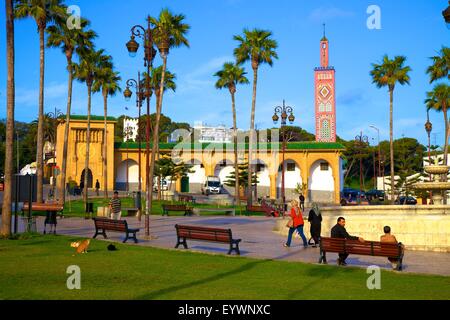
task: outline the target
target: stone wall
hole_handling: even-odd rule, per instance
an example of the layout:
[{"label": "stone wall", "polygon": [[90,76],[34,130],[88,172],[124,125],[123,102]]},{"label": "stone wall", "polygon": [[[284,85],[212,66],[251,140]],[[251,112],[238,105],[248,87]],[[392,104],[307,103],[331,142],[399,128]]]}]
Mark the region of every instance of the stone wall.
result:
[{"label": "stone wall", "polygon": [[[322,207],[322,214],[323,218],[322,227],[322,236],[329,237],[331,228],[335,225],[339,216],[346,218],[346,228],[349,234],[353,235],[360,236],[367,240],[378,241],[383,232],[383,227],[387,225],[391,227],[392,233],[396,236],[397,240],[404,244],[408,250],[417,250],[443,252],[450,252],[450,205],[428,206],[418,205],[416,206],[370,206],[348,207]],[[274,231],[287,236],[288,229],[285,226],[287,222],[287,218],[278,220]],[[309,208],[304,213],[305,223],[305,235],[310,238],[309,228],[310,224],[306,221],[308,216]]]}]

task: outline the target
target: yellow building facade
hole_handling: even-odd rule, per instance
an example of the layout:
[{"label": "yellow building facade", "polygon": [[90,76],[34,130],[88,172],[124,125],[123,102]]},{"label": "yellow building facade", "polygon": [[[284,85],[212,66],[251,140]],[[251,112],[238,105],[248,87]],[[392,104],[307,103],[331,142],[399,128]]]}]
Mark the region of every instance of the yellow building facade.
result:
[{"label": "yellow building facade", "polygon": [[[281,169],[282,162],[285,167],[285,183],[291,185],[291,190],[294,182],[303,186],[308,200],[320,202],[339,203],[340,199],[340,192],[343,186],[341,154],[343,150],[343,146],[337,143],[303,142],[288,143],[284,155],[284,164],[281,144],[261,143],[252,158],[252,162],[259,172],[261,183],[257,185],[261,196],[268,196],[273,199],[279,197]],[[205,177],[223,175],[234,167],[234,153],[232,144],[170,143],[161,143],[159,147],[159,155],[167,155],[193,165],[196,172],[190,175],[191,183],[191,191],[196,191],[194,180],[199,186]],[[138,143],[132,142],[114,143],[114,129],[116,122],[112,117],[107,120],[107,146],[108,172],[107,177],[109,190],[119,189],[124,190],[125,181],[130,190],[136,190],[139,182],[139,161],[140,167],[142,188],[145,192],[146,180],[145,169],[146,161],[145,142],[142,142],[140,153]],[[86,117],[73,116],[69,129],[67,176],[67,184],[71,179],[79,184],[84,174],[86,146],[86,130],[87,124]],[[104,125],[102,117],[91,117],[91,135],[89,169],[89,179],[94,184],[97,179],[103,189],[103,161]],[[61,123],[58,128],[57,163],[61,166],[65,123]],[[248,156],[248,145],[238,145],[238,155],[241,163],[247,162]],[[176,191],[181,192],[181,180],[173,183]]]}]

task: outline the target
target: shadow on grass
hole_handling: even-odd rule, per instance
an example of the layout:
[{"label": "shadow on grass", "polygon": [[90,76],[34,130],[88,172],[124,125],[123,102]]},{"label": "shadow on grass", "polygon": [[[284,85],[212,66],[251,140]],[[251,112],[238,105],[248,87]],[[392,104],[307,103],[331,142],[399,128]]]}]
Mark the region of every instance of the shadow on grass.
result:
[{"label": "shadow on grass", "polygon": [[158,298],[167,294],[173,293],[182,290],[192,288],[196,286],[202,285],[216,281],[224,279],[231,276],[246,272],[256,267],[256,266],[264,264],[268,262],[268,260],[261,260],[257,261],[252,261],[243,265],[240,267],[233,270],[221,273],[202,279],[183,284],[177,285],[159,290],[158,291],[142,295],[135,299],[142,300],[153,300]]}]

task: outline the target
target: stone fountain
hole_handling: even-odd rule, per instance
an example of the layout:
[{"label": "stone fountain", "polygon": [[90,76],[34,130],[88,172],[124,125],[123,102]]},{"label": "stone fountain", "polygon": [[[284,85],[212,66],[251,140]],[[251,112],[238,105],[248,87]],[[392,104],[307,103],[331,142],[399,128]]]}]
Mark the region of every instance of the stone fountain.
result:
[{"label": "stone fountain", "polygon": [[[424,167],[424,171],[429,174],[432,174],[434,181],[430,182],[421,182],[413,185],[413,188],[417,190],[424,190],[432,192],[432,196],[433,204],[438,205],[443,204],[443,200],[442,193],[445,191],[450,190],[450,182],[447,181],[447,177],[450,167],[443,165],[431,165]],[[445,174],[446,181],[441,181],[441,176]]]}]

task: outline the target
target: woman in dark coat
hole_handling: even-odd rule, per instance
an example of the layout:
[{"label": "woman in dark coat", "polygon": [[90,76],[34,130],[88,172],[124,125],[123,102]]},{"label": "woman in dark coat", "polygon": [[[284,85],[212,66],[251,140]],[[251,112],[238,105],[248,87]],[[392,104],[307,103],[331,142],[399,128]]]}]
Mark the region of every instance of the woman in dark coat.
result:
[{"label": "woman in dark coat", "polygon": [[309,212],[309,215],[308,220],[311,224],[310,228],[311,238],[309,241],[314,240],[314,244],[313,247],[316,247],[319,243],[319,238],[321,234],[321,226],[322,218],[320,210],[317,204],[318,203],[313,203],[312,208]]}]

